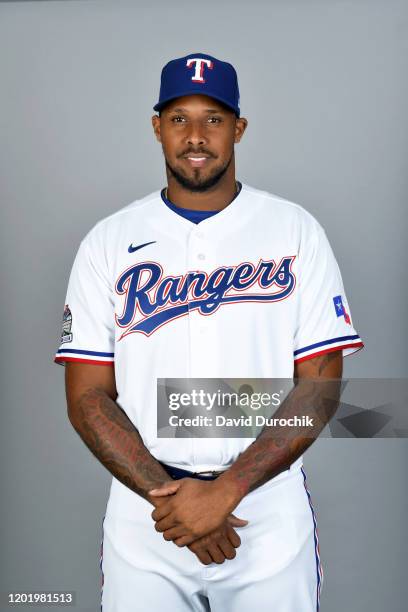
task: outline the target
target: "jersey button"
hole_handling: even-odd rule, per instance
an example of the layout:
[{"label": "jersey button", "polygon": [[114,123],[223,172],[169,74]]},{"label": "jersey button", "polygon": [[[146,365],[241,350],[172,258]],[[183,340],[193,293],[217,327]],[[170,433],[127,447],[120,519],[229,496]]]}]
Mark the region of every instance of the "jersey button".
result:
[{"label": "jersey button", "polygon": [[204,233],[201,231],[200,231],[196,233],[197,237],[197,238],[202,239],[204,238]]},{"label": "jersey button", "polygon": [[201,260],[205,260],[205,254],[201,253],[200,252],[197,256],[198,259]]}]

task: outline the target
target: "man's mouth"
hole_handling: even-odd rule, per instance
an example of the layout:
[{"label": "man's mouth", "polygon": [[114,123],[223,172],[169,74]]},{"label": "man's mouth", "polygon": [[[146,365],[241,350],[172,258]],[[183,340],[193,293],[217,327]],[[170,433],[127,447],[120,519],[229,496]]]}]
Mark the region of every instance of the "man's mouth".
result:
[{"label": "man's mouth", "polygon": [[206,155],[190,154],[188,154],[182,157],[192,166],[190,167],[202,167],[209,161],[210,157]]}]

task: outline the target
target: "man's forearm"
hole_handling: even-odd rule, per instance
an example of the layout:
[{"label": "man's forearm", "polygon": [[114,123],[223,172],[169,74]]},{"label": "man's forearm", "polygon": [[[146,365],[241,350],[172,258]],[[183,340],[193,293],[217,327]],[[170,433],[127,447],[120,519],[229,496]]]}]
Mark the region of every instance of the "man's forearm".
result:
[{"label": "man's forearm", "polygon": [[235,490],[237,503],[250,492],[285,470],[305,452],[316,439],[337,409],[340,385],[340,381],[322,381],[300,380],[273,417],[281,419],[306,416],[312,417],[313,425],[309,426],[290,427],[286,426],[266,426],[255,441],[241,454],[228,470],[217,479],[220,483]]},{"label": "man's forearm", "polygon": [[[96,457],[111,473],[116,478],[133,491],[152,503],[155,507],[164,501],[163,498],[154,498],[147,493],[172,479],[158,461],[153,457],[145,446],[139,433],[120,406],[102,389],[90,388],[76,401],[75,410],[69,410],[71,423],[82,439]],[[233,558],[240,541],[234,529],[226,522],[222,527],[204,538],[198,538],[188,547],[202,563],[207,564],[213,561],[222,562],[227,558]],[[219,542],[228,553],[224,554],[221,550],[216,551]]]},{"label": "man's forearm", "polygon": [[150,501],[147,492],[170,480],[169,476],[161,465],[146,448],[139,433],[123,410],[101,389],[91,388],[84,393],[78,401],[74,411],[70,411],[70,419],[74,428],[91,451],[112,475],[133,491]]}]

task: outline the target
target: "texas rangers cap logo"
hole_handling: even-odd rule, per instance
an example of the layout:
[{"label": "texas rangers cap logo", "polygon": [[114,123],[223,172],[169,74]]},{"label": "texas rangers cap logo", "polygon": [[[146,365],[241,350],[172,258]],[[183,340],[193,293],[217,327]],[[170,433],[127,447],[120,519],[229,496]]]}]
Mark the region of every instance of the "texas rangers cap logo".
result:
[{"label": "texas rangers cap logo", "polygon": [[205,65],[209,69],[213,69],[214,64],[210,59],[195,57],[197,58],[188,58],[186,64],[187,68],[195,67],[194,74],[191,79],[193,82],[200,83],[205,83],[206,81],[203,75]]}]

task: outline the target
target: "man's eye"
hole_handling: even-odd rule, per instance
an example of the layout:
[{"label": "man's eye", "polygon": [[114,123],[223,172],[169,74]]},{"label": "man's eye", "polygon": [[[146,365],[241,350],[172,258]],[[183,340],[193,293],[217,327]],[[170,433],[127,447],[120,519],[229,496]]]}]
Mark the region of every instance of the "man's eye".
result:
[{"label": "man's eye", "polygon": [[184,117],[180,116],[176,116],[172,118],[172,122],[179,123],[183,122],[185,120]]},{"label": "man's eye", "polygon": [[210,123],[220,123],[221,121],[222,120],[218,117],[209,117],[208,120]]}]

